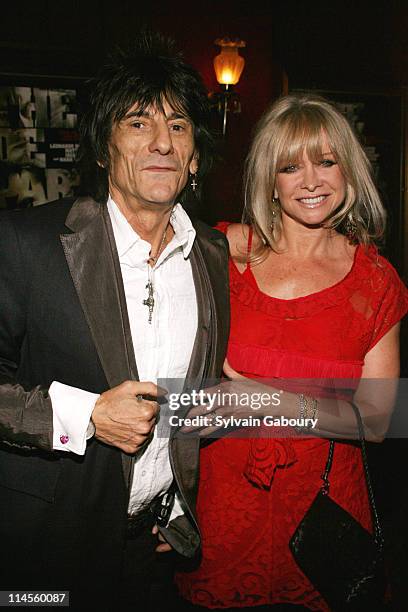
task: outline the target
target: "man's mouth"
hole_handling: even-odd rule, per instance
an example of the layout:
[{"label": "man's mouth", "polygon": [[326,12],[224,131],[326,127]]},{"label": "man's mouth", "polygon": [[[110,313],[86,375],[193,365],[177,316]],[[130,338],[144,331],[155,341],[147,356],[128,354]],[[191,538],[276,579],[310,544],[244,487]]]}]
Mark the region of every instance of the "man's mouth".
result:
[{"label": "man's mouth", "polygon": [[150,166],[144,168],[145,171],[156,172],[171,172],[177,170],[173,167],[161,166]]}]

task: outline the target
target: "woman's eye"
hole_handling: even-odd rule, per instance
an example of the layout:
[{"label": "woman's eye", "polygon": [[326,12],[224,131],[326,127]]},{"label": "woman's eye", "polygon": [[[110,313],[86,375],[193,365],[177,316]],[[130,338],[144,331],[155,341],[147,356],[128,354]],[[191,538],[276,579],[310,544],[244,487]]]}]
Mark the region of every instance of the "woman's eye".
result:
[{"label": "woman's eye", "polygon": [[320,161],[320,165],[323,167],[327,167],[328,168],[333,166],[337,164],[336,163],[334,160],[328,159],[324,159]]},{"label": "woman's eye", "polygon": [[279,170],[280,173],[291,173],[295,172],[298,168],[298,166],[293,164],[290,164],[286,166]]}]

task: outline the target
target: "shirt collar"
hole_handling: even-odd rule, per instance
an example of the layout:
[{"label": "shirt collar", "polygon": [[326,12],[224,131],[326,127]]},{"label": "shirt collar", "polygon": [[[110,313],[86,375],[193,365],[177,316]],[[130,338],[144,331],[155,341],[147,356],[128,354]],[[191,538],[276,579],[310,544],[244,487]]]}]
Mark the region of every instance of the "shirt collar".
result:
[{"label": "shirt collar", "polygon": [[[143,258],[147,259],[150,249],[150,245],[140,237],[136,231],[131,226],[110,195],[107,204],[109,214],[112,224],[114,236],[119,257],[121,259],[137,244],[141,252],[146,251]],[[186,259],[191,251],[196,234],[195,230],[188,215],[180,203],[177,203],[173,208],[170,218],[171,224],[175,235],[172,240],[161,255],[168,254],[180,246]],[[167,249],[171,246],[171,249]]]},{"label": "shirt collar", "polygon": [[173,208],[171,215],[170,220],[175,236],[176,241],[182,248],[184,258],[188,257],[191,251],[196,234],[196,232],[188,215],[180,203],[177,203]]}]

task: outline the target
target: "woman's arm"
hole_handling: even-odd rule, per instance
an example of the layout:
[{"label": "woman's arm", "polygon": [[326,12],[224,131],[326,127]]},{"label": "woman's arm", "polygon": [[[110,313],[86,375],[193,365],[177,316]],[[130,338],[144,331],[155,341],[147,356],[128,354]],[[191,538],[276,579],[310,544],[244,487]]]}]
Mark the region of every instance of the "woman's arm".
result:
[{"label": "woman's arm", "polygon": [[[400,324],[396,323],[366,355],[361,379],[353,399],[359,410],[363,421],[365,438],[373,442],[381,442],[384,438],[388,429],[398,389],[398,379],[400,370],[399,359],[399,338]],[[349,402],[325,399],[318,399],[318,423],[316,429],[312,429],[314,434],[330,437],[350,438],[354,439],[358,437],[358,431],[355,415]]]},{"label": "woman's arm", "polygon": [[[387,432],[397,392],[399,371],[399,322],[389,330],[367,354],[361,380],[354,396],[354,403],[358,406],[363,421],[366,439],[375,442],[381,442]],[[317,426],[304,432],[310,435],[347,439],[358,439],[357,421],[351,404],[344,400],[321,398],[308,398],[309,404],[317,399],[316,412]],[[301,410],[300,395],[286,391],[280,394],[280,405],[263,406],[256,410],[246,403],[215,403],[210,406],[199,406],[192,409],[187,416],[192,417],[199,415],[220,416],[226,419],[232,416],[236,419],[249,417],[284,416],[289,419],[299,419]],[[229,397],[235,393],[237,397],[263,393],[272,396],[278,389],[265,384],[260,380],[247,379],[232,369],[227,360],[224,365],[224,372],[231,380],[216,386],[220,393],[216,394],[215,389],[207,389],[208,394],[212,392],[218,397]],[[198,431],[201,436],[210,435],[223,427],[214,425],[206,427],[192,426],[182,428],[186,432]]]},{"label": "woman's arm", "polygon": [[396,323],[366,355],[361,380],[354,399],[362,414],[366,431],[371,431],[373,435],[377,435],[377,441],[382,441],[387,431],[396,399],[400,369],[400,347],[399,343],[400,329],[400,323]]}]

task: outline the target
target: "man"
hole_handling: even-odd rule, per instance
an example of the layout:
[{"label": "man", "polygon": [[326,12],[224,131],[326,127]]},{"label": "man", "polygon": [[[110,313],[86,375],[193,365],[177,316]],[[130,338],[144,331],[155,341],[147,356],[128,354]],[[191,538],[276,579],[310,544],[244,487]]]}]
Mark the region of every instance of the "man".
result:
[{"label": "man", "polygon": [[[207,125],[207,96],[198,75],[160,40],[141,40],[130,54],[118,54],[93,83],[89,107],[82,120],[80,163],[92,197],[63,200],[34,209],[2,214],[0,237],[0,439],[0,535],[2,546],[1,589],[70,589],[72,608],[82,610],[95,603],[101,610],[133,608],[147,610],[148,588],[156,552],[171,548],[188,557],[195,555],[200,542],[193,512],[197,487],[198,441],[157,437],[158,402],[165,391],[156,385],[158,378],[187,378],[197,384],[205,378],[220,375],[228,334],[227,249],[223,236],[197,221],[194,226],[178,201],[196,187],[209,165],[211,139]],[[171,498],[176,489],[176,501],[170,518]]]}]

